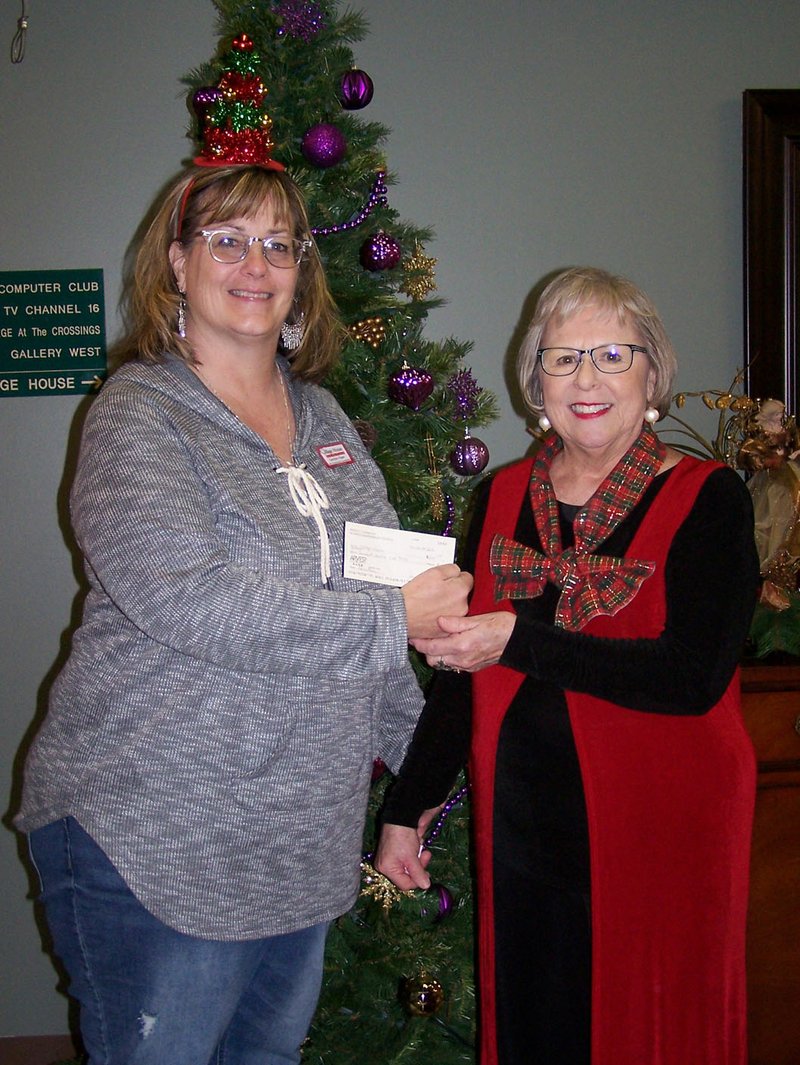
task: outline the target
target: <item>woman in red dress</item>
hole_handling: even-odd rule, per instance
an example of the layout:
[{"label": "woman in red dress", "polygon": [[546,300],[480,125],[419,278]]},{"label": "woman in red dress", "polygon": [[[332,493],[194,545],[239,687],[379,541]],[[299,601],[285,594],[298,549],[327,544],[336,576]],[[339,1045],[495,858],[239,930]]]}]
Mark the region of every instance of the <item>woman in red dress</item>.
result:
[{"label": "woman in red dress", "polygon": [[464,762],[469,760],[478,886],[481,1065],[700,1065],[746,1065],[744,939],[755,770],[752,748],[741,721],[737,664],[747,632],[759,580],[750,497],[738,474],[722,465],[685,456],[663,445],[651,427],[669,406],[676,359],[660,319],[648,297],[629,281],[592,268],[577,268],[559,275],[543,292],[520,353],[518,371],[523,394],[546,432],[536,456],[497,472],[477,502],[464,564],[476,574],[470,617],[439,620],[449,635],[415,643],[439,672],[387,808],[376,866],[402,888],[428,887],[426,832]]}]

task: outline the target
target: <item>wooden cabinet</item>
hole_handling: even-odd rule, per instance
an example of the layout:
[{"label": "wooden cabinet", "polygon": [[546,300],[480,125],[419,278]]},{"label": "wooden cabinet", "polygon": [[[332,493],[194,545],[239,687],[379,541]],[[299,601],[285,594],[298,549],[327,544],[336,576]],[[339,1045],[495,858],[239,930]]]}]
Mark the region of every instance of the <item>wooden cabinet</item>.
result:
[{"label": "wooden cabinet", "polygon": [[749,1051],[750,1065],[798,1065],[800,1061],[800,661],[778,664],[746,664],[742,670],[742,703],[745,722],[755,747],[758,764],[758,780],[751,866],[751,881],[747,944]]}]

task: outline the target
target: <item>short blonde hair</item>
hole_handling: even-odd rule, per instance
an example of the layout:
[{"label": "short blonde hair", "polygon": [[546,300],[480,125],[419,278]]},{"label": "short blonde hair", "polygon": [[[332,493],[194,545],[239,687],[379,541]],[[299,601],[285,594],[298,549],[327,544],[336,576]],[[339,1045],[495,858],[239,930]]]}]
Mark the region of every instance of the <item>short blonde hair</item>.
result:
[{"label": "short blonde hair", "polygon": [[300,346],[288,354],[294,375],[313,382],[323,379],[337,359],[345,336],[310,227],[304,199],[298,185],[284,172],[256,166],[209,167],[191,166],[170,184],[138,250],[132,280],[125,299],[129,328],[119,350],[122,358],[138,357],[148,362],[159,361],[165,351],[172,351],[191,365],[197,362],[188,342],[177,335],[176,324],[180,297],[168,253],[173,241],[186,242],[207,222],[223,223],[233,218],[255,213],[266,204],[271,204],[278,222],[286,224],[296,238],[313,242],[299,269],[296,293],[297,313],[304,313],[304,334]]},{"label": "short blonde hair", "polygon": [[637,286],[627,279],[593,267],[575,267],[562,272],[543,290],[518,355],[517,364],[518,380],[525,403],[533,413],[541,413],[543,406],[540,366],[538,352],[547,326],[553,321],[560,323],[586,307],[593,306],[631,324],[640,335],[655,374],[653,393],[648,399],[663,418],[669,409],[677,366],[676,355],[657,310],[648,296]]}]

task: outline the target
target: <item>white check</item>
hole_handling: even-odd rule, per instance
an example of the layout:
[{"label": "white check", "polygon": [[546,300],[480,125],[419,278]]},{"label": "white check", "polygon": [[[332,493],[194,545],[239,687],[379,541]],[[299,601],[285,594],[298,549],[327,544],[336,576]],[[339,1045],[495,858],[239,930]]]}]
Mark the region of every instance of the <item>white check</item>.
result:
[{"label": "white check", "polygon": [[426,569],[454,561],[456,540],[452,537],[345,522],[343,577],[357,580],[400,587]]}]

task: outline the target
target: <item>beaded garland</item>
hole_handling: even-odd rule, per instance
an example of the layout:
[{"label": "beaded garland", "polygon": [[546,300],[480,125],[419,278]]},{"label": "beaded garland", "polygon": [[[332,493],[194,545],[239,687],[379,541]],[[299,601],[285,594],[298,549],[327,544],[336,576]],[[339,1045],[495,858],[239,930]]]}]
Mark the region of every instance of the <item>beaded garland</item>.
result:
[{"label": "beaded garland", "polygon": [[362,224],[374,211],[377,207],[386,206],[387,200],[386,171],[378,170],[370,193],[366,203],[353,218],[345,222],[323,227],[314,227],[311,231],[314,237],[323,237],[348,231],[353,229]]},{"label": "beaded garland", "polygon": [[435,823],[433,828],[424,841],[424,846],[427,848],[435,841],[441,832],[446,821],[452,810],[462,804],[468,793],[468,786],[464,785],[445,803],[439,816]]}]

